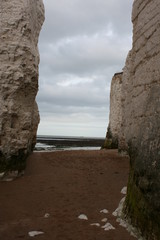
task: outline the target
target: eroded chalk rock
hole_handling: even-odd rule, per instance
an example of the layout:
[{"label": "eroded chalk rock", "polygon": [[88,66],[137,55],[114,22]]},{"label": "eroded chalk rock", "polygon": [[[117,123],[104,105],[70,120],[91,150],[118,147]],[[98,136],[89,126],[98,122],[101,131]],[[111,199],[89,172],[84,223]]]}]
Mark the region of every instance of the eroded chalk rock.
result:
[{"label": "eroded chalk rock", "polygon": [[[127,151],[130,157],[130,173],[127,191],[127,195],[124,207],[124,212],[129,220],[135,227],[139,228],[143,236],[148,240],[160,240],[160,151],[160,66],[160,44],[159,40],[160,36],[160,0],[134,0],[132,15],[133,29],[133,43],[132,48],[127,57],[125,66],[123,70],[121,85],[121,94],[118,90],[114,91],[111,86],[111,95],[114,95],[113,100],[111,97],[111,106],[114,105],[110,109],[110,121],[109,125],[110,129],[111,141],[115,133],[114,131],[114,127],[119,126],[119,111],[121,114],[121,128],[118,132],[118,147],[120,151]],[[118,105],[120,99],[122,100],[122,104]],[[116,107],[120,106],[120,110]],[[115,115],[111,114],[115,111]]]},{"label": "eroded chalk rock", "polygon": [[116,73],[113,77],[111,82],[110,97],[110,108],[109,123],[108,127],[105,141],[104,145],[104,149],[105,148],[111,149],[110,148],[114,149],[118,148],[119,137],[121,129],[122,119],[122,80],[123,72],[119,72],[121,73]]},{"label": "eroded chalk rock", "polygon": [[37,46],[39,34],[44,18],[44,8],[42,0],[35,0],[37,1],[15,0],[10,1],[1,1],[0,8],[0,86],[0,172],[13,171],[18,171],[24,170],[26,158],[33,148],[36,142],[36,134],[39,121],[39,117],[38,108],[35,99],[38,88],[38,73],[39,55]]},{"label": "eroded chalk rock", "polygon": [[133,24],[133,46],[128,56],[125,67],[122,82],[124,101],[122,112],[122,135],[126,144],[127,144],[130,157],[130,174],[125,209],[126,214],[130,217],[132,224],[140,228],[141,231],[146,238],[150,240],[160,240],[160,153],[160,66],[160,13],[160,1],[158,0],[147,1],[141,0],[135,0],[133,6],[132,18]]}]

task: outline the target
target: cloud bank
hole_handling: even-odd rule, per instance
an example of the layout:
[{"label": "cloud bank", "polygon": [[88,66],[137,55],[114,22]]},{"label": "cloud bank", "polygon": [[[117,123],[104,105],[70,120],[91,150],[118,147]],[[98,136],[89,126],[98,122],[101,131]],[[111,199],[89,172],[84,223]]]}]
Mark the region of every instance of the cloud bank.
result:
[{"label": "cloud bank", "polygon": [[88,0],[84,1],[78,0],[66,0],[52,1],[44,0],[46,19],[40,37],[39,45],[40,57],[41,57],[40,66],[39,92],[37,97],[41,118],[41,122],[39,126],[38,134],[53,135],[104,137],[108,123],[110,82],[114,73],[121,71],[124,65],[127,54],[131,46],[132,27],[131,20],[131,13],[132,1],[125,0],[121,1],[117,0]]}]

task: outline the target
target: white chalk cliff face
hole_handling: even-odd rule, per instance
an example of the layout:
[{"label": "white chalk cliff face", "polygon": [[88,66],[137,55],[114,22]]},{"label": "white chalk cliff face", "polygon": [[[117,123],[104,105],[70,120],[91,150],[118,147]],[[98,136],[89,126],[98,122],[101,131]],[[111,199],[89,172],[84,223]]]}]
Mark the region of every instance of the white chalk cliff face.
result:
[{"label": "white chalk cliff face", "polygon": [[112,79],[111,85],[110,100],[110,117],[109,115],[110,123],[110,127],[112,134],[115,138],[118,138],[119,132],[121,130],[122,112],[121,114],[122,104],[122,79],[123,73],[116,73]]},{"label": "white chalk cliff face", "polygon": [[121,129],[122,117],[122,80],[123,72],[119,72],[121,73],[116,73],[113,77],[111,82],[110,97],[110,108],[109,123],[108,127],[105,141],[104,146],[104,148],[118,148],[119,137]]},{"label": "white chalk cliff face", "polygon": [[22,170],[25,166],[25,160],[27,156],[32,150],[36,141],[36,134],[39,121],[39,117],[38,108],[35,99],[38,89],[38,73],[39,55],[37,46],[39,34],[44,20],[44,6],[42,0],[2,0],[0,3],[0,171]]},{"label": "white chalk cliff face", "polygon": [[125,139],[130,157],[130,173],[126,203],[126,207],[125,211],[131,219],[132,223],[140,228],[146,239],[153,240],[160,240],[160,153],[160,0],[135,0],[133,6],[132,18],[133,24],[133,46],[127,58],[122,80],[122,90],[124,101],[122,107],[122,135]]},{"label": "white chalk cliff face", "polygon": [[118,145],[119,151],[127,151],[130,157],[130,173],[127,191],[127,195],[124,208],[124,212],[134,226],[138,227],[147,240],[160,240],[160,152],[160,0],[134,0],[132,13],[133,31],[133,41],[132,48],[127,57],[125,66],[123,70],[121,86],[117,80],[115,87],[111,86],[111,93],[110,124],[109,122],[111,138],[115,137],[116,129],[118,129]]}]

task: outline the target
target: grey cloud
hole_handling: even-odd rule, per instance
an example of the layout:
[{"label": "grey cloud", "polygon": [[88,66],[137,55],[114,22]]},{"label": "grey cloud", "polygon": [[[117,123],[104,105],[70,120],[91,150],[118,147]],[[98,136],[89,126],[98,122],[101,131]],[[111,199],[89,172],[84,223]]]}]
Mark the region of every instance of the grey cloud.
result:
[{"label": "grey cloud", "polygon": [[[40,132],[54,134],[62,131],[67,134],[66,123],[70,126],[68,131],[72,131],[72,126],[79,126],[83,135],[91,134],[96,129],[95,134],[98,135],[98,130],[100,135],[106,131],[108,118],[109,100],[110,82],[113,75],[116,71],[121,71],[125,63],[126,56],[131,46],[131,9],[132,1],[125,0],[121,1],[117,0],[62,0],[58,1],[44,0],[46,11],[46,19],[40,37],[39,47],[40,53],[40,68],[39,91],[37,99],[41,116]],[[48,125],[52,126],[50,132]],[[86,126],[91,129],[88,132]],[[80,133],[77,129],[77,134]]]},{"label": "grey cloud", "polygon": [[117,70],[120,71],[124,64],[125,58],[130,47],[129,43],[131,42],[130,39],[122,38],[121,39],[118,35],[109,41],[105,38],[101,38],[93,39],[92,35],[91,37],[78,36],[70,42],[68,42],[68,39],[58,42],[58,44],[54,42],[52,45],[46,44],[44,48],[43,45],[40,49],[41,55],[41,65],[40,70],[41,76],[45,75],[46,76],[65,73],[72,73],[80,75],[87,74],[95,73],[100,74],[104,72],[106,73],[108,68],[112,67],[114,65]]},{"label": "grey cloud", "polygon": [[[82,84],[82,83],[75,86],[71,86],[67,87],[57,86],[58,85],[53,86],[49,84],[47,86],[47,84],[43,87],[43,91],[38,95],[37,99],[40,105],[43,102],[48,103],[48,105],[57,105],[65,107],[66,106],[88,106],[93,107],[91,106],[100,107],[106,104],[107,104],[107,100],[106,91],[103,92],[103,95],[100,86],[96,87],[96,85],[91,83],[92,84]],[[104,90],[105,85],[105,81],[103,87]]]},{"label": "grey cloud", "polygon": [[56,1],[50,1],[46,0],[44,1],[46,8],[46,12],[47,16],[43,35],[45,40],[47,39],[50,43],[52,39],[56,40],[58,39],[78,35],[92,34],[101,30],[107,28],[108,24],[112,24],[112,27],[115,32],[123,34],[128,34],[130,27],[131,21],[126,21],[126,19],[130,19],[130,13],[131,9],[132,1],[125,0],[121,1],[117,0],[108,1],[100,0],[88,0],[84,1],[78,0],[77,1],[73,0],[63,0],[55,2]]}]

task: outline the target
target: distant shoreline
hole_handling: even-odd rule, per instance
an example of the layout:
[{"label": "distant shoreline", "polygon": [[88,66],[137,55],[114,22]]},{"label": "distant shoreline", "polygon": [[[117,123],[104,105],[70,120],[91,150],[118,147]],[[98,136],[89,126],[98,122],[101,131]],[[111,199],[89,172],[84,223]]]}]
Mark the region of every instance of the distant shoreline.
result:
[{"label": "distant shoreline", "polygon": [[47,151],[66,150],[79,150],[81,149],[88,150],[100,149],[104,142],[104,138],[97,138],[77,137],[73,137],[59,136],[61,137],[55,136],[37,136],[37,143],[35,147],[35,151]]}]

